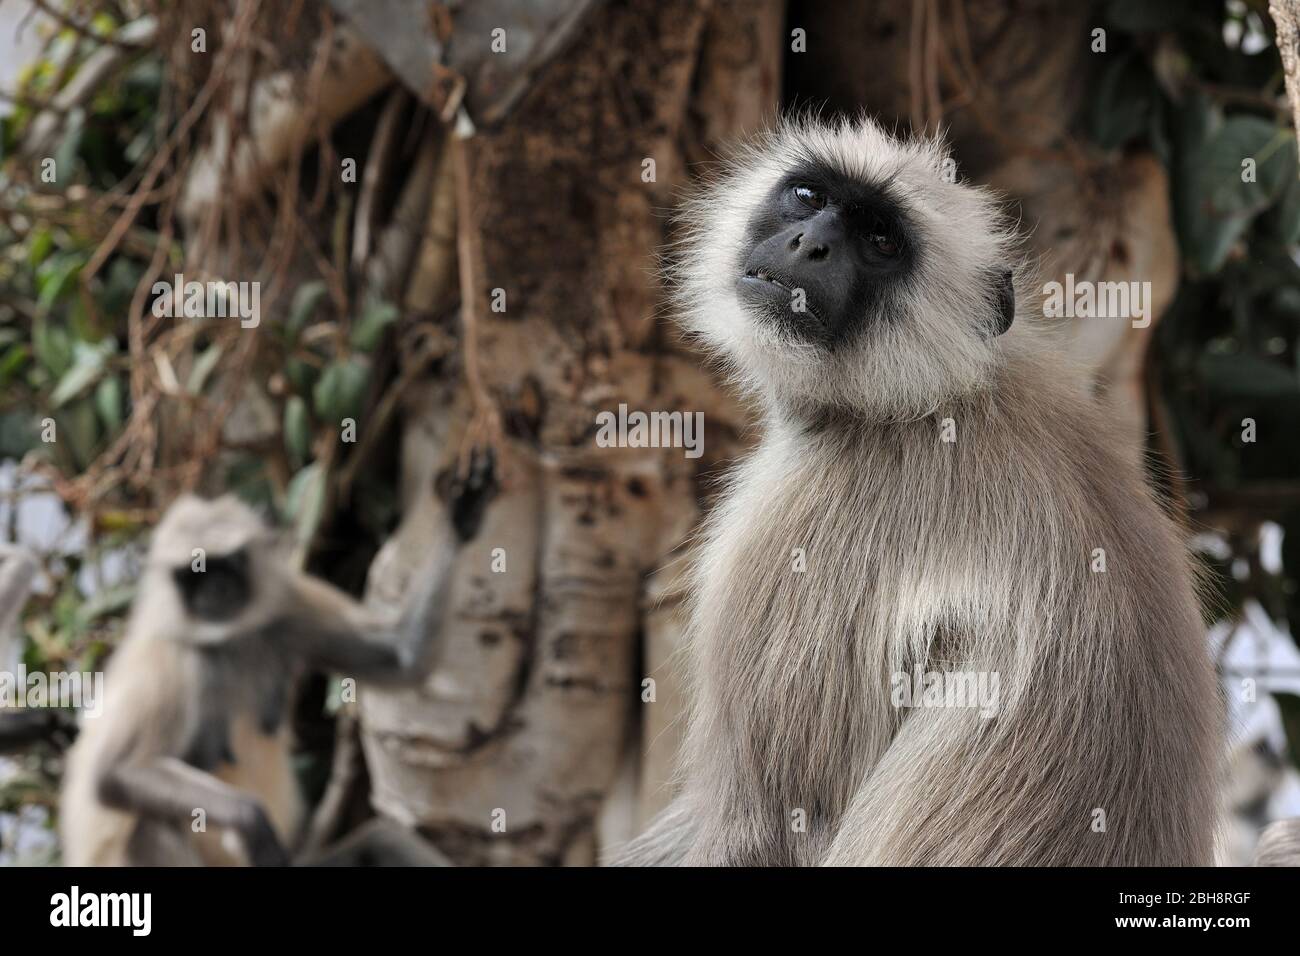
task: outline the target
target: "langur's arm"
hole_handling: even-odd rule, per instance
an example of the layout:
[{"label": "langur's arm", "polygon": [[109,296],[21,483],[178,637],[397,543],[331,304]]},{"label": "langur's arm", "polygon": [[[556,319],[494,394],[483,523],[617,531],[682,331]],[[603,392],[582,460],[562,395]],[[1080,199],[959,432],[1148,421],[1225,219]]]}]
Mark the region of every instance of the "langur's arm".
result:
[{"label": "langur's arm", "polygon": [[1274,822],[1265,828],[1257,845],[1253,862],[1253,866],[1270,866],[1293,867],[1300,866],[1300,818],[1293,818]]},{"label": "langur's arm", "polygon": [[358,605],[350,601],[352,614],[320,612],[334,606],[331,599],[335,590],[325,582],[304,578],[299,580],[302,612],[275,622],[268,631],[272,639],[279,640],[319,668],[370,681],[414,681],[426,675],[440,641],[442,613],[446,606],[457,549],[445,540],[436,543],[433,558],[414,576],[413,593],[403,617],[395,626],[369,625],[356,611]]},{"label": "langur's arm", "polygon": [[449,603],[452,576],[461,545],[476,535],[484,510],[496,491],[491,454],[475,455],[467,477],[452,482],[447,511],[440,511],[426,565],[414,574],[412,591],[399,623],[385,627],[368,621],[358,605],[339,590],[317,579],[303,577],[296,580],[297,612],[273,623],[271,634],[321,668],[372,681],[409,682],[421,679],[429,671],[440,644],[443,618]]},{"label": "langur's arm", "polygon": [[258,866],[283,866],[289,864],[289,858],[260,802],[211,775],[171,757],[161,757],[142,765],[119,765],[108,768],[99,781],[98,796],[105,805],[176,825],[189,826],[196,810],[202,810],[210,824],[236,831],[243,838],[252,864]]},{"label": "langur's arm", "polygon": [[435,867],[452,866],[451,861],[416,832],[384,818],[374,818],[335,844],[320,852],[299,860],[296,865],[318,867],[383,867],[392,866],[415,867]]},{"label": "langur's arm", "polygon": [[610,855],[606,865],[615,866],[681,866],[696,837],[696,815],[685,796],[679,796],[652,820],[645,831]]}]

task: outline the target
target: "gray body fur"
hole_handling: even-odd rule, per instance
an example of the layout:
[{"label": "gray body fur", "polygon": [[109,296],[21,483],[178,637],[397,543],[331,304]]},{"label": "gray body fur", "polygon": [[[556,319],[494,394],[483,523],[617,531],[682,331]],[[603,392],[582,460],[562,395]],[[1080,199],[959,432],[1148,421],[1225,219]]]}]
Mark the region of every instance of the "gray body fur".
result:
[{"label": "gray body fur", "polygon": [[[1152,497],[1080,374],[1055,354],[1023,302],[1011,331],[994,339],[982,333],[988,298],[979,288],[982,271],[1014,256],[1014,239],[986,193],[942,179],[944,152],[933,142],[896,142],[867,121],[837,127],[793,124],[758,142],[686,214],[694,230],[676,264],[685,323],[764,405],[762,445],[735,471],[723,501],[708,520],[694,579],[691,633],[695,690],[679,798],[615,859],[629,865],[1192,865],[1212,862],[1222,713],[1182,536]],[[925,239],[914,282],[882,302],[852,347],[828,353],[793,344],[746,313],[731,292],[748,220],[773,182],[808,153],[885,188],[909,211]],[[997,672],[1002,693],[995,718],[961,707],[900,709],[890,700],[893,675],[917,671]],[[1105,572],[1093,571],[1094,549],[1105,549]],[[941,441],[945,418],[955,427],[956,442]],[[794,549],[803,549],[807,570],[795,571]]]},{"label": "gray body fur", "polygon": [[1254,860],[1254,866],[1293,867],[1300,865],[1300,819],[1293,818],[1274,822],[1264,829],[1256,849]]}]

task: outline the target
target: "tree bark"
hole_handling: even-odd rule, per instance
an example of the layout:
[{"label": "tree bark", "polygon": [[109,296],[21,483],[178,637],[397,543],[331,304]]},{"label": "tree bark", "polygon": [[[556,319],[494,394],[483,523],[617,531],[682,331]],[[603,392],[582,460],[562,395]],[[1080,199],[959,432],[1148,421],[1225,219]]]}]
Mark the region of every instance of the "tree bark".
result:
[{"label": "tree bark", "polygon": [[1270,0],[1269,11],[1275,25],[1277,45],[1284,69],[1286,88],[1293,115],[1295,129],[1300,132],[1300,0]]}]

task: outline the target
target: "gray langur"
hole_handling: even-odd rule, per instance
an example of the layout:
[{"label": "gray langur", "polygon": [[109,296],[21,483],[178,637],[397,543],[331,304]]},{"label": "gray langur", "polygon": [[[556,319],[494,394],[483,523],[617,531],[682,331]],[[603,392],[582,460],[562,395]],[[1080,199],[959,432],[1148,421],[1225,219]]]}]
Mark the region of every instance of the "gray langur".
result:
[{"label": "gray langur", "polygon": [[493,488],[490,456],[482,456],[464,481],[448,486],[449,510],[425,568],[414,570],[401,620],[381,618],[335,587],[294,570],[277,551],[270,529],[232,495],[209,501],[184,496],[170,508],[154,532],[141,586],[124,638],[108,665],[101,716],[84,719],[80,736],[69,756],[60,806],[64,859],[69,865],[278,865],[290,862],[287,849],[298,837],[303,808],[292,763],[290,716],[297,676],[310,667],[370,681],[416,683],[426,675],[435,655],[458,545],[473,535]]},{"label": "gray langur", "polygon": [[[1213,862],[1222,710],[1182,535],[1151,494],[1079,370],[1069,367],[1034,322],[1014,236],[990,193],[957,181],[944,147],[930,140],[897,140],[866,119],[832,125],[795,120],[757,142],[685,209],[686,236],[672,265],[684,323],[762,407],[763,441],[737,469],[705,526],[693,582],[689,633],[696,686],[686,739],[681,794],[614,861],[634,865],[1199,865]],[[995,690],[976,707],[961,687]]]}]

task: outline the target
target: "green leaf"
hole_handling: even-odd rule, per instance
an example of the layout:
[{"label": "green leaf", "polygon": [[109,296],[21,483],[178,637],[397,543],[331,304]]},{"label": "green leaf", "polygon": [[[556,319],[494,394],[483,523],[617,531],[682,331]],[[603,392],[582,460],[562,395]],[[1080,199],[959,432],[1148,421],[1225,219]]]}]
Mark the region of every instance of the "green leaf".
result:
[{"label": "green leaf", "polygon": [[100,420],[110,434],[116,434],[122,427],[124,420],[124,398],[121,380],[118,376],[109,374],[102,379],[96,389],[95,396],[95,404]]},{"label": "green leaf", "polygon": [[28,452],[42,445],[36,416],[29,411],[11,411],[0,413],[0,458],[22,459]]},{"label": "green leaf", "polygon": [[324,512],[326,481],[326,472],[318,462],[313,462],[296,473],[291,480],[287,490],[285,508],[287,518],[293,523],[295,540],[300,548],[306,548],[314,537]]},{"label": "green leaf", "polygon": [[23,368],[31,357],[31,349],[27,344],[19,342],[10,346],[0,354],[0,386],[8,385]]},{"label": "green leaf", "polygon": [[310,394],[319,377],[319,369],[314,365],[298,358],[288,358],[285,364],[286,375],[297,393],[304,395]]},{"label": "green leaf", "polygon": [[1094,141],[1104,148],[1116,148],[1139,136],[1148,129],[1158,98],[1158,87],[1144,60],[1135,53],[1116,59],[1104,68],[1099,82],[1096,96],[1091,100],[1090,123]]},{"label": "green leaf", "polygon": [[300,395],[292,395],[285,404],[283,427],[286,446],[295,467],[300,467],[310,456],[312,434],[309,414],[306,402]]},{"label": "green leaf", "polygon": [[326,287],[323,281],[318,280],[305,283],[298,288],[294,297],[286,324],[286,330],[290,341],[296,340],[297,336],[308,323],[326,292]]},{"label": "green leaf", "polygon": [[79,252],[60,252],[43,261],[37,270],[36,281],[38,303],[42,310],[46,311],[68,291],[73,281],[78,276],[86,261],[85,255]]},{"label": "green leaf", "polygon": [[112,314],[125,314],[135,293],[136,288],[146,269],[141,263],[121,255],[114,257],[107,271],[107,277],[102,291],[99,296],[101,308],[106,312]]},{"label": "green leaf", "polygon": [[[1273,123],[1251,116],[1240,115],[1228,118],[1197,146],[1184,150],[1173,190],[1180,240],[1185,255],[1204,273],[1214,273],[1221,269],[1235,244],[1243,237],[1253,220],[1282,196],[1296,173],[1295,136]],[[1254,161],[1254,181],[1246,181],[1245,160]]]},{"label": "green leaf", "polygon": [[399,318],[399,310],[395,305],[382,301],[376,301],[368,304],[362,316],[352,329],[351,342],[356,349],[371,353],[378,344],[385,329]]},{"label": "green leaf", "polygon": [[51,231],[47,228],[42,228],[33,232],[28,249],[28,263],[31,268],[36,268],[42,263],[54,247],[54,240]]},{"label": "green leaf", "polygon": [[345,418],[356,418],[360,412],[368,383],[370,371],[367,363],[358,356],[348,359],[336,360],[327,367],[313,389],[313,407],[317,418],[321,421],[337,425]]},{"label": "green leaf", "polygon": [[136,593],[136,582],[130,582],[96,590],[77,610],[77,631],[83,631],[98,619],[119,614],[128,608]]},{"label": "green leaf", "polygon": [[189,393],[195,395],[201,394],[208,378],[217,365],[222,354],[221,346],[214,344],[208,347],[196,358],[187,381],[186,388]]},{"label": "green leaf", "polygon": [[91,400],[86,399],[72,402],[60,411],[57,417],[57,444],[68,448],[73,463],[78,470],[82,470],[93,460],[98,438],[99,430],[97,416]]},{"label": "green leaf", "polygon": [[54,378],[61,377],[73,364],[73,341],[67,331],[62,325],[51,322],[47,316],[38,316],[33,325],[33,337],[32,342],[35,355],[41,366]]},{"label": "green leaf", "polygon": [[[1294,135],[1273,123],[1251,116],[1234,116],[1228,118],[1208,143],[1204,155],[1198,158],[1205,164],[1205,191],[1217,209],[1229,212],[1258,212],[1276,200],[1296,176],[1296,152]],[[1254,163],[1254,181],[1246,181],[1248,160]]]},{"label": "green leaf", "polygon": [[74,107],[66,116],[63,138],[56,150],[54,156],[56,170],[57,184],[65,188],[71,180],[72,173],[85,128],[85,110],[81,107]]},{"label": "green leaf", "polygon": [[344,705],[343,696],[343,679],[341,675],[331,675],[328,681],[324,706],[324,712],[328,715],[333,715],[338,713]]},{"label": "green leaf", "polygon": [[104,372],[106,360],[116,349],[116,342],[112,339],[106,339],[97,345],[78,341],[73,345],[73,365],[61,378],[50,397],[51,407],[59,408],[94,384]]}]

